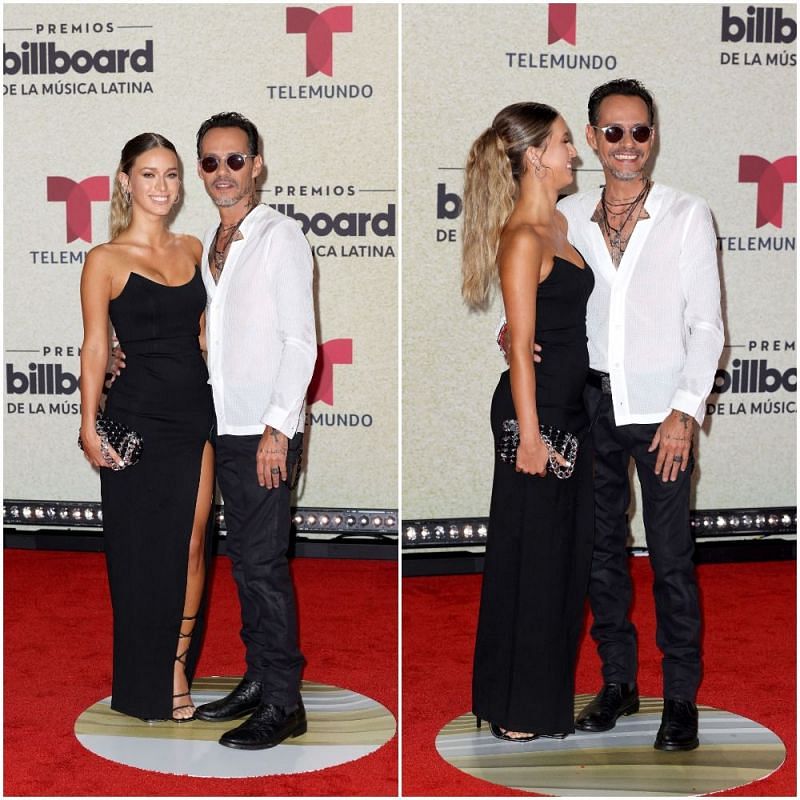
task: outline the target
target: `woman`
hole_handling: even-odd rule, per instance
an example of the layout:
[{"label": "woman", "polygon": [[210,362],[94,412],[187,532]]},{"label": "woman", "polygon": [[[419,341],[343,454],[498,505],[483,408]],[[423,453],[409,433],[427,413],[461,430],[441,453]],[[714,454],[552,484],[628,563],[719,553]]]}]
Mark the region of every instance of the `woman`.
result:
[{"label": "woman", "polygon": [[[100,469],[105,548],[114,619],[112,709],[147,720],[170,719],[181,723],[192,719],[195,710],[189,693],[201,639],[209,521],[213,491],[213,451],[209,441],[214,411],[201,344],[206,294],[198,265],[203,251],[198,239],[169,232],[168,218],[180,198],[181,183],[176,148],[160,134],[142,133],[124,146],[111,200],[111,241],[90,250],[80,279],[84,334],[81,356],[81,440],[86,458]],[[126,368],[109,391],[104,415],[136,431],[144,441],[139,462],[115,471],[120,458],[112,449],[104,455],[95,424],[109,353],[109,318],[126,354]]]},{"label": "woman", "polygon": [[[573,182],[571,162],[577,155],[564,119],[553,108],[537,103],[519,103],[504,108],[472,146],[465,170],[462,296],[472,309],[486,308],[494,285],[499,279],[507,321],[508,370],[502,374],[493,397],[491,415],[496,451],[489,527],[473,673],[473,710],[479,721],[487,720],[494,735],[505,740],[526,741],[542,736],[561,738],[573,731],[574,664],[589,570],[593,526],[590,452],[582,393],[588,368],[584,310],[594,282],[592,272],[567,239],[566,219],[555,209],[559,191]],[[577,435],[580,442],[572,476],[565,479],[569,460],[550,452],[540,433],[540,423]],[[518,421],[519,444],[507,463],[499,453],[506,420]],[[543,346],[543,362],[534,366],[532,349],[534,340]],[[547,465],[555,463],[558,476]]]}]

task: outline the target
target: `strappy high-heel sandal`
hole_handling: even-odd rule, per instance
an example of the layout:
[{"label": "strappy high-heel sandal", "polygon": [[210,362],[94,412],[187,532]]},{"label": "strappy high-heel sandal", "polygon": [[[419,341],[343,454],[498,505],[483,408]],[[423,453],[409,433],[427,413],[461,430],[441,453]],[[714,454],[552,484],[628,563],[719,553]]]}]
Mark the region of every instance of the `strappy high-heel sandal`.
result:
[{"label": "strappy high-heel sandal", "polygon": [[503,731],[500,726],[494,723],[490,723],[489,725],[492,735],[496,738],[501,740],[519,743],[529,742],[538,739],[539,735],[534,733],[515,736],[510,736],[508,731]]},{"label": "strappy high-heel sandal", "polygon": [[[499,739],[516,742],[525,742],[532,741],[538,738],[548,738],[562,740],[566,738],[568,734],[564,733],[544,734],[531,734],[519,737],[507,736],[508,731],[504,732],[496,725],[490,722],[490,730],[493,736]],[[482,720],[478,715],[474,715],[476,722],[476,728],[480,731],[482,724]]]},{"label": "strappy high-heel sandal", "polygon": [[[194,710],[196,707],[192,702],[180,705],[173,705],[171,720],[176,723],[192,722],[195,718],[194,713],[190,716],[184,718],[175,716],[175,711],[186,708],[190,708]],[[175,661],[182,665],[185,673],[186,659],[190,648],[188,646],[185,651],[175,656]],[[184,633],[179,630],[178,639],[189,639],[193,636],[194,625],[189,633]],[[173,700],[177,698],[190,696],[190,690],[182,693],[173,694]],[[187,617],[183,616],[181,621],[191,621],[197,619],[197,615]]]},{"label": "strappy high-heel sandal", "polygon": [[[507,732],[503,732],[501,728],[494,723],[489,723],[490,733],[496,738],[503,740],[517,742],[525,742],[532,741],[538,738],[538,734],[528,734],[517,737],[508,736]],[[480,730],[482,726],[482,719],[475,713],[476,729]]]}]

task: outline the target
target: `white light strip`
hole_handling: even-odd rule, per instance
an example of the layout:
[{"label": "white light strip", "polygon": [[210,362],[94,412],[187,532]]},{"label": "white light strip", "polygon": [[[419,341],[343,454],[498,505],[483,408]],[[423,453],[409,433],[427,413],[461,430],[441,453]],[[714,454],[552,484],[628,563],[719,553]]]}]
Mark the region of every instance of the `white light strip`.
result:
[{"label": "white light strip", "polygon": [[[304,532],[342,533],[367,536],[397,536],[397,510],[387,509],[296,508],[291,519],[296,530]],[[3,517],[5,527],[28,526],[80,527],[102,529],[102,511],[100,503],[86,502],[4,500]],[[219,530],[225,531],[224,506],[216,506],[214,511],[215,521]]]},{"label": "white light strip", "polygon": [[[697,538],[786,534],[796,534],[797,524],[797,509],[788,507],[776,508],[711,510],[690,512],[690,523],[693,535]],[[444,547],[484,544],[486,540],[488,519],[484,518],[466,519],[449,519],[411,520],[402,522],[402,547],[407,548],[418,548],[428,546]]]}]

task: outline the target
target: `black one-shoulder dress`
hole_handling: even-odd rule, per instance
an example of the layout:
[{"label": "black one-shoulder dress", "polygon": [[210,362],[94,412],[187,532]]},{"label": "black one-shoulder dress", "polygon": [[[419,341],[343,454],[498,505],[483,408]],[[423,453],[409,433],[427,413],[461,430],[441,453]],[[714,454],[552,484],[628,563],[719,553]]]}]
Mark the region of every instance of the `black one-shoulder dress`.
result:
[{"label": "black one-shoulder dress", "polygon": [[[207,370],[199,345],[199,321],[206,304],[206,291],[198,268],[190,281],[182,286],[166,286],[132,272],[121,294],[110,302],[110,316],[126,358],[126,365],[108,393],[106,414],[141,433],[144,444],[140,461],[120,472],[100,469],[105,551],[114,620],[112,709],[147,720],[172,717],[173,671],[185,598],[188,554],[200,478],[202,453],[215,417]],[[202,638],[204,613],[201,607],[186,661],[187,678],[191,684]]]},{"label": "black one-shoulder dress", "polygon": [[[591,271],[556,256],[552,271],[537,288],[535,341],[542,345],[543,361],[535,366],[538,421],[577,434],[581,444],[572,477],[558,480],[549,470],[544,478],[519,473],[496,455],[473,674],[473,711],[478,717],[513,731],[546,734],[574,732],[574,669],[592,555],[593,525],[592,458],[587,416],[582,397],[589,365],[585,324],[586,304],[595,282]],[[502,374],[493,397],[491,419],[495,442],[500,438],[503,420],[516,418],[508,370]]]}]

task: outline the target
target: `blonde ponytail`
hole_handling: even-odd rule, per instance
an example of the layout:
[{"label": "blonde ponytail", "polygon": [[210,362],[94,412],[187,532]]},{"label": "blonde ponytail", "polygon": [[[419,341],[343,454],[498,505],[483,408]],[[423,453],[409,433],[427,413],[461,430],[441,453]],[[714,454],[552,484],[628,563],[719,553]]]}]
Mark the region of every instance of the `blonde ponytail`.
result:
[{"label": "blonde ponytail", "polygon": [[514,207],[518,192],[519,181],[525,170],[524,156],[529,147],[540,147],[546,144],[553,123],[558,116],[558,111],[542,103],[527,102],[510,105],[500,111],[489,128],[473,142],[466,164],[463,209],[462,248],[462,296],[466,304],[473,310],[485,310],[491,301],[492,291],[498,281],[497,254],[501,233]]},{"label": "blonde ponytail", "polygon": [[488,128],[474,143],[468,156],[465,173],[462,239],[462,296],[469,307],[477,310],[486,308],[491,300],[491,292],[497,280],[496,256],[501,232],[513,208],[517,189],[503,143],[493,128]]},{"label": "blonde ponytail", "polygon": [[119,173],[123,169],[120,163],[114,176],[114,186],[110,203],[109,224],[109,235],[111,240],[113,240],[129,227],[131,220],[131,206],[129,194],[127,199],[123,192],[119,177]]}]

